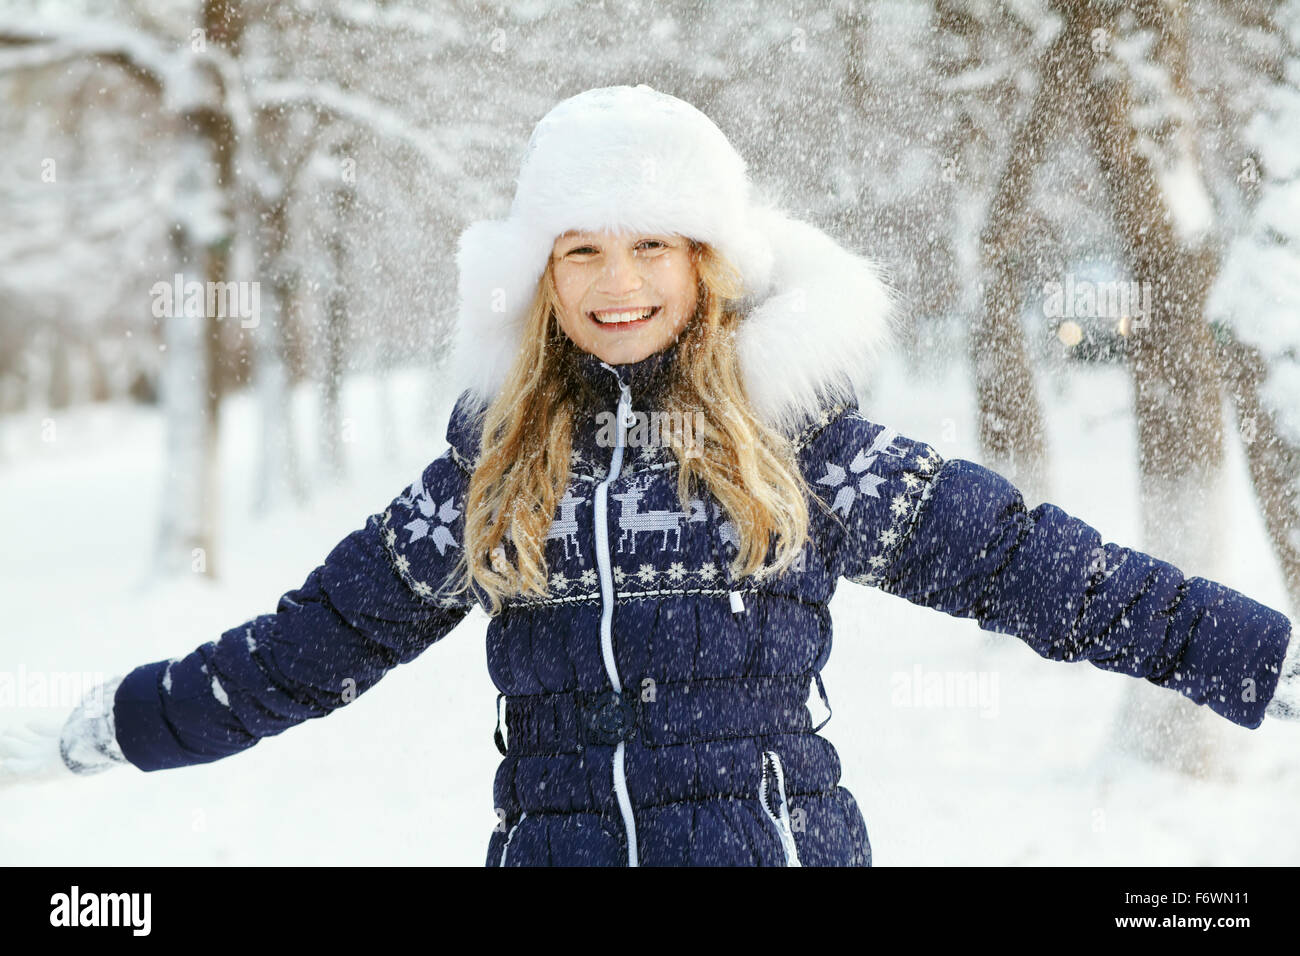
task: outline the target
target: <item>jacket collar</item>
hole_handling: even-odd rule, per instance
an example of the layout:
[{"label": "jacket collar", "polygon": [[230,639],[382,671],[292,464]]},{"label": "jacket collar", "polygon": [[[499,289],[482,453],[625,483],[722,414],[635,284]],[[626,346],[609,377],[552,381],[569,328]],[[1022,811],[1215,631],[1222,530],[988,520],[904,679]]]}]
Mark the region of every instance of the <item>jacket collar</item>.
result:
[{"label": "jacket collar", "polygon": [[637,362],[611,366],[594,355],[575,348],[566,351],[565,360],[578,390],[574,397],[577,404],[581,409],[596,411],[614,409],[619,399],[621,386],[626,385],[629,390],[634,410],[644,409],[657,401],[669,383],[670,374],[678,354],[680,339],[671,343],[663,349]]},{"label": "jacket collar", "polygon": [[[574,386],[575,424],[573,439],[575,465],[588,460],[599,473],[602,461],[608,458],[609,450],[599,451],[596,439],[599,429],[598,414],[616,412],[623,385],[628,387],[632,411],[651,412],[655,409],[670,380],[672,368],[679,351],[680,340],[675,340],[663,349],[635,363],[611,365],[594,355],[575,348],[566,349],[563,360],[567,365]],[[447,432],[447,441],[466,465],[476,460],[481,439],[482,417],[486,407],[475,394],[466,390],[458,399],[450,417]]]}]

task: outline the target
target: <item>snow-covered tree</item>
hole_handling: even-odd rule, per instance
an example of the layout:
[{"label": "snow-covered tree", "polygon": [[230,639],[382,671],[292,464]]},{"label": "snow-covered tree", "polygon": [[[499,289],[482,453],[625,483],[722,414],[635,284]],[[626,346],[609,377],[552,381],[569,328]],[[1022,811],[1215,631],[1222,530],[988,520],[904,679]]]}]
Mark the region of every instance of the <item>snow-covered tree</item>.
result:
[{"label": "snow-covered tree", "polygon": [[1277,43],[1276,69],[1262,75],[1267,79],[1245,132],[1238,181],[1255,201],[1248,225],[1230,244],[1209,302],[1210,314],[1218,320],[1225,370],[1258,499],[1295,608],[1300,606],[1300,4],[1292,0],[1273,9],[1269,32]]}]

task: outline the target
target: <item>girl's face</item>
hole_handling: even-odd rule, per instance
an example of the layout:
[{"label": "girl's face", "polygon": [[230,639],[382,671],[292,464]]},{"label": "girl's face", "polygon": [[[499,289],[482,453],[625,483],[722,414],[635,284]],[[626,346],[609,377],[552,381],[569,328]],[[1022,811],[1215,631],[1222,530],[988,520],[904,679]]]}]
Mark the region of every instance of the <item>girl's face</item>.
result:
[{"label": "girl's face", "polygon": [[697,303],[697,275],[687,237],[670,234],[592,232],[572,230],[557,238],[552,249],[554,279],[560,306],[558,319],[562,329],[578,347],[612,365],[635,363],[665,348],[676,339],[694,314]]}]

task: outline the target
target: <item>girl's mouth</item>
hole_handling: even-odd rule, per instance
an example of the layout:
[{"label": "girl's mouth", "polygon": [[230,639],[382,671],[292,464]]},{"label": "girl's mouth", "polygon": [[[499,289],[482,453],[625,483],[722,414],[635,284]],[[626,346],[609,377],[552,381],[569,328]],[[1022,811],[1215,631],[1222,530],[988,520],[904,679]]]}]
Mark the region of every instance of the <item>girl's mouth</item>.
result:
[{"label": "girl's mouth", "polygon": [[625,309],[605,310],[592,311],[587,313],[588,318],[598,326],[618,330],[628,330],[642,327],[653,320],[660,310],[660,306]]}]

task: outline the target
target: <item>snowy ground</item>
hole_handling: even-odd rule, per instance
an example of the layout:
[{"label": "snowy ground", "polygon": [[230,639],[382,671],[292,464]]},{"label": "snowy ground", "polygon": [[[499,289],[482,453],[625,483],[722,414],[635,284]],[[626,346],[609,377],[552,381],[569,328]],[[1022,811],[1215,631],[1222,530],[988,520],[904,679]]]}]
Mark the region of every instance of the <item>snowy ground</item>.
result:
[{"label": "snowy ground", "polygon": [[[1127,680],[1090,665],[1047,662],[1013,639],[846,582],[832,602],[837,642],[824,676],[835,715],[825,731],[843,759],[843,781],[862,805],[878,865],[1300,864],[1300,830],[1287,824],[1300,796],[1300,726],[1270,722],[1253,732],[1217,720],[1224,748],[1223,772],[1211,781],[1194,780],[1113,755],[1106,741]],[[147,581],[161,475],[161,419],[147,411],[100,408],[56,415],[57,441],[41,441],[42,414],[0,421],[0,489],[7,546],[0,550],[0,593],[5,613],[0,670],[123,672],[138,664],[181,654],[252,616],[272,610],[280,593],[297,586],[337,541],[390,501],[442,448],[451,397],[427,386],[428,373],[407,372],[392,379],[391,407],[370,379],[349,382],[344,413],[355,422],[348,478],[336,487],[314,487],[311,500],[256,520],[251,513],[257,410],[250,397],[233,397],[225,408],[220,583]],[[126,767],[99,776],[0,792],[0,864],[482,864],[492,825],[494,694],[483,658],[486,616],[477,611],[441,643],[328,720],[310,721],[225,762],[147,775]],[[1123,369],[1078,369],[1042,385],[1051,424],[1056,504],[1096,526],[1106,539],[1139,547],[1129,386]],[[934,445],[945,457],[977,457],[969,383],[959,376],[925,382],[898,364],[885,374],[866,414]],[[1230,482],[1234,536],[1223,582],[1285,611],[1282,586],[1252,502],[1239,449],[1232,449]],[[899,679],[920,672],[981,674],[990,696],[969,706],[905,707],[893,702]],[[381,408],[396,408],[401,450],[384,455]],[[295,397],[300,422],[315,420],[315,397],[307,391]],[[4,723],[62,712],[0,708]]]}]

